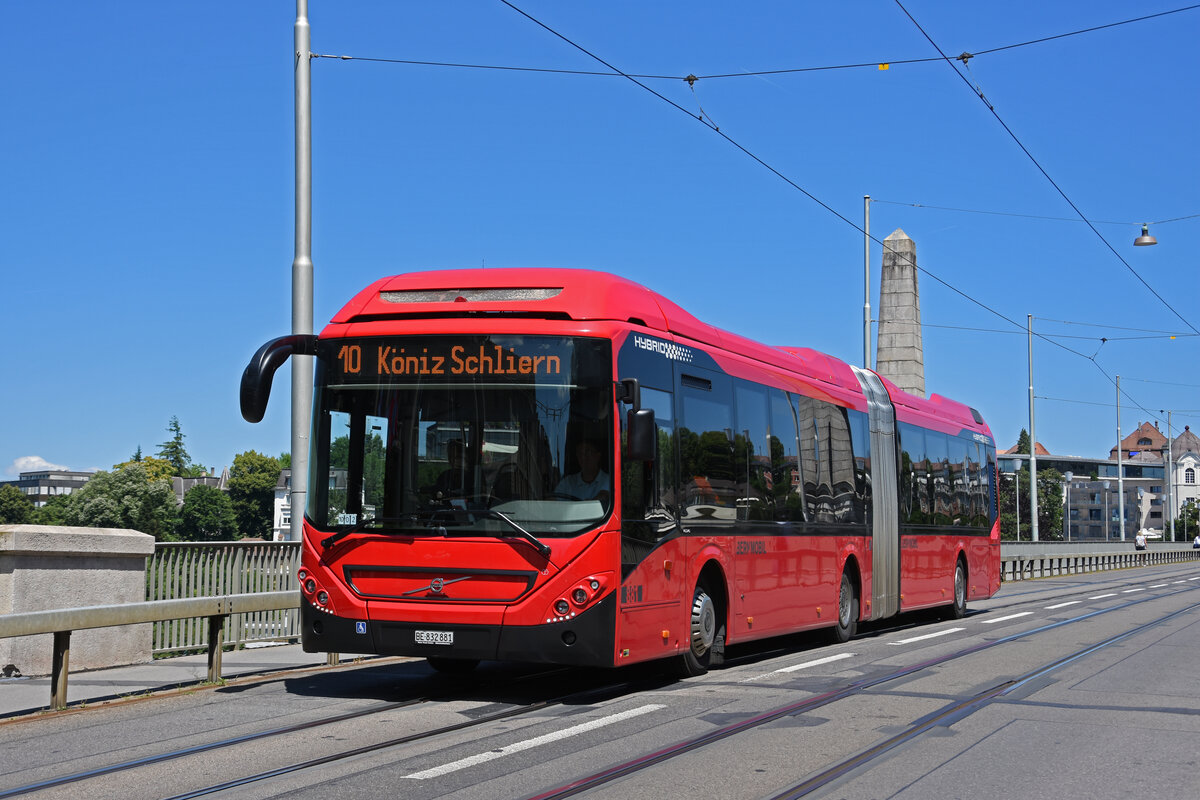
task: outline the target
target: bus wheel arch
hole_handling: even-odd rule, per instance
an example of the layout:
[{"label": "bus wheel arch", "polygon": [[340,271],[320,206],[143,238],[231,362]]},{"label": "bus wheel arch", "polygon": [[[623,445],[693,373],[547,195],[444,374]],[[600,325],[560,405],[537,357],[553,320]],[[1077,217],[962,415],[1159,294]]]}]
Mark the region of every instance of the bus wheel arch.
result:
[{"label": "bus wheel arch", "polygon": [[677,672],[683,677],[691,677],[704,674],[710,668],[719,666],[723,663],[729,606],[725,576],[716,561],[709,561],[700,572],[694,590],[689,616],[688,645],[677,658]]},{"label": "bus wheel arch", "polygon": [[833,630],[833,638],[836,643],[846,643],[855,636],[861,611],[861,578],[856,560],[851,556],[844,563],[839,584],[836,621]]}]

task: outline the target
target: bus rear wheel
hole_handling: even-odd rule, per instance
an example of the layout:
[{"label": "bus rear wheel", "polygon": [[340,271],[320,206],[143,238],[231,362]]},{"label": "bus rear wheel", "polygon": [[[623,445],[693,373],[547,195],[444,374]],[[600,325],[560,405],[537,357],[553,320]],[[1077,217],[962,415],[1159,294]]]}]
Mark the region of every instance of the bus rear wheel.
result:
[{"label": "bus rear wheel", "polygon": [[960,619],[965,616],[967,603],[967,572],[963,559],[959,558],[956,562],[953,584],[953,601],[949,611],[949,618]]},{"label": "bus rear wheel", "polygon": [[844,643],[850,641],[856,633],[857,623],[859,612],[859,600],[857,590],[848,573],[843,570],[839,592],[837,622],[833,630],[833,637],[836,643]]}]

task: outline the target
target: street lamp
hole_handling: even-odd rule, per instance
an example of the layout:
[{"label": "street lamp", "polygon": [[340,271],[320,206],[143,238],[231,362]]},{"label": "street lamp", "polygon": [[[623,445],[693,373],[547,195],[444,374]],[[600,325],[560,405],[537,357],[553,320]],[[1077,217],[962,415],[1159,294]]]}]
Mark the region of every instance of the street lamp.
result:
[{"label": "street lamp", "polygon": [[1148,246],[1157,244],[1157,239],[1149,234],[1147,224],[1143,224],[1141,236],[1136,238],[1134,244],[1136,246]]},{"label": "street lamp", "polygon": [[1068,471],[1064,473],[1064,478],[1066,482],[1066,505],[1065,509],[1066,527],[1066,539],[1070,542],[1070,493],[1071,483],[1074,476],[1072,472]]}]

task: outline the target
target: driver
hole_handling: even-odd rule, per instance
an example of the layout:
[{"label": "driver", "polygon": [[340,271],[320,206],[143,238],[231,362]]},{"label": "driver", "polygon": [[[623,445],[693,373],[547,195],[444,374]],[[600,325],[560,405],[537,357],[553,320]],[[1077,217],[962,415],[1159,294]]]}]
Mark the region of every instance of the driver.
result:
[{"label": "driver", "polygon": [[441,473],[436,480],[435,489],[437,498],[460,497],[471,494],[471,486],[472,470],[466,467],[464,459],[464,446],[461,440],[456,439],[446,442],[446,451],[449,464],[449,468]]},{"label": "driver", "polygon": [[603,456],[600,445],[593,439],[581,439],[576,448],[576,454],[579,470],[562,478],[556,488],[556,492],[579,500],[599,500],[607,507],[610,495],[610,476],[600,467]]}]

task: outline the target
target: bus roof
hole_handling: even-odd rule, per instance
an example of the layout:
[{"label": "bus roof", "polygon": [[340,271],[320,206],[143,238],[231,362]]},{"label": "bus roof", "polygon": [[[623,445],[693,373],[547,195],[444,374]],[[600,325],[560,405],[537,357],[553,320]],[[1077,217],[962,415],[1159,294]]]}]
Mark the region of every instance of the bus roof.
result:
[{"label": "bus roof", "polygon": [[[806,347],[771,347],[708,325],[663,296],[631,280],[596,270],[557,268],[428,270],[382,278],[354,296],[331,320],[332,325],[392,319],[498,315],[581,321],[613,321],[637,325],[719,348],[860,394],[861,389],[850,367],[842,361]],[[906,393],[884,377],[884,382],[900,419],[921,420],[923,425],[934,419],[987,431],[981,417],[970,407],[936,394],[927,399]]]}]

